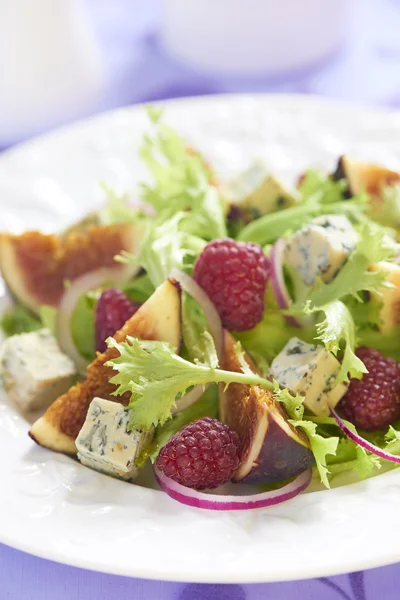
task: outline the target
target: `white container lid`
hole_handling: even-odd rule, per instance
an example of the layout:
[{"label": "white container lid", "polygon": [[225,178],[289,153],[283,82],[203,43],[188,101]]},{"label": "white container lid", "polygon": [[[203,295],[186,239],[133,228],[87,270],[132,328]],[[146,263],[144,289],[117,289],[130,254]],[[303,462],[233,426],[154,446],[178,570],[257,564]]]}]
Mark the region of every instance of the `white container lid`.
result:
[{"label": "white container lid", "polygon": [[171,57],[199,70],[216,74],[257,75],[261,74],[272,75],[280,74],[284,71],[300,69],[326,58],[336,50],[345,35],[348,10],[352,0],[163,0],[163,14],[161,40],[164,49]]}]

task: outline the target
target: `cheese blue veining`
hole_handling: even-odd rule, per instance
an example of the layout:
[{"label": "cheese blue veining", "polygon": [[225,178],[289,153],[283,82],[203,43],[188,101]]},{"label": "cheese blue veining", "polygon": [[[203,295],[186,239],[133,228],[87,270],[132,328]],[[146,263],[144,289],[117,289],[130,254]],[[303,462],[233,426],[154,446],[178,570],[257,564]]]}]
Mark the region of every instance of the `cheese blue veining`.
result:
[{"label": "cheese blue veining", "polygon": [[297,338],[292,338],[274,360],[271,365],[269,373],[281,386],[287,388],[290,392],[304,396],[304,406],[317,415],[324,416],[329,416],[329,407],[335,407],[348,388],[344,383],[335,386],[336,377],[340,369],[340,363],[324,346],[308,344]]},{"label": "cheese blue veining", "polygon": [[139,472],[135,462],[142,450],[152,439],[153,431],[145,432],[136,430],[130,431],[128,427],[129,423],[129,412],[119,403],[95,397],[91,402],[85,422],[76,439],[76,445],[78,452],[78,457],[81,463],[94,469],[123,479],[133,480]]},{"label": "cheese blue veining", "polygon": [[308,225],[297,231],[287,243],[285,254],[285,263],[296,270],[304,284],[312,285],[318,276],[326,283],[331,282],[356,246],[359,236],[346,216],[338,215],[325,215],[315,219]]}]

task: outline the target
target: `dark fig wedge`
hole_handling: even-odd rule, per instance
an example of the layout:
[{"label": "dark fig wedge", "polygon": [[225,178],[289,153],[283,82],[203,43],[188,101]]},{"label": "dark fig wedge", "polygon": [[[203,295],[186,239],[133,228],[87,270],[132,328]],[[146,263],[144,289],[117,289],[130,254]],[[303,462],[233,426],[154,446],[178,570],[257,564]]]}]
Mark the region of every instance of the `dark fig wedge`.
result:
[{"label": "dark fig wedge", "polygon": [[376,164],[363,162],[351,159],[347,155],[342,155],[339,159],[336,169],[332,176],[335,180],[346,179],[348,186],[346,196],[351,197],[361,192],[366,192],[373,197],[375,203],[379,206],[379,200],[383,189],[400,183],[400,173],[388,169]]},{"label": "dark fig wedge", "polygon": [[[232,481],[259,484],[265,484],[283,481],[296,476],[311,466],[314,462],[314,458],[309,446],[308,437],[300,430],[296,430],[288,421],[286,414],[279,404],[275,402],[272,392],[264,390],[259,387],[239,384],[231,384],[226,391],[220,390],[220,419],[227,424],[238,433],[241,441],[241,463]],[[239,372],[241,368],[234,350],[235,341],[229,333],[225,331],[225,354],[223,364],[224,369]],[[246,357],[249,366],[255,370],[250,358]]]}]

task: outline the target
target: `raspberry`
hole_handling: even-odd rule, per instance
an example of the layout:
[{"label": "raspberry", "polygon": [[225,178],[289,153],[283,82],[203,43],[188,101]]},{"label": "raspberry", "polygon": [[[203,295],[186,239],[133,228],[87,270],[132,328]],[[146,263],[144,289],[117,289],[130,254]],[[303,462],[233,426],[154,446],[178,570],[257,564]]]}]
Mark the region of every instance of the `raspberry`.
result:
[{"label": "raspberry", "polygon": [[342,399],[338,407],[349,421],[359,428],[365,431],[372,431],[383,430],[400,417],[400,365],[393,359],[385,357],[377,350],[367,347],[359,347],[356,352],[357,356],[363,361],[368,371],[360,380],[351,378],[348,390]]},{"label": "raspberry", "polygon": [[97,351],[102,352],[106,350],[107,346],[105,341],[108,337],[113,336],[136,311],[141,305],[131,301],[125,293],[116,288],[111,288],[104,291],[101,295],[96,306],[95,325],[95,347]]},{"label": "raspberry", "polygon": [[221,318],[223,326],[230,330],[241,331],[251,329],[263,318],[265,292],[270,270],[269,263],[258,244],[238,242],[230,239],[219,239],[208,243],[196,261],[194,272],[194,278],[205,291],[213,302]]},{"label": "raspberry", "polygon": [[239,437],[231,428],[215,419],[204,417],[182,428],[161,450],[156,461],[156,467],[168,477],[185,486],[199,490],[215,488],[230,480],[239,466]]}]

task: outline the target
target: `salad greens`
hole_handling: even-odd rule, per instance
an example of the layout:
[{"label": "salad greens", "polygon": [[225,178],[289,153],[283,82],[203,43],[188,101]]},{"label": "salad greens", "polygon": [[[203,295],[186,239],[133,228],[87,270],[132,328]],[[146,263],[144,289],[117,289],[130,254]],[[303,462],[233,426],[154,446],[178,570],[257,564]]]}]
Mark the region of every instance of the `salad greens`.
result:
[{"label": "salad greens", "polygon": [[[363,193],[347,199],[347,183],[316,171],[307,171],[298,186],[297,205],[261,216],[256,210],[250,222],[229,222],[229,199],[223,198],[213,172],[200,153],[188,146],[187,142],[162,120],[162,112],[150,106],[151,133],[145,136],[139,153],[150,174],[150,180],[140,184],[138,202],[134,205],[124,196],[119,196],[103,184],[108,201],[100,214],[103,223],[133,223],[140,219],[146,224],[146,232],[138,254],[121,253],[117,260],[139,266],[141,271],[133,280],[117,285],[135,302],[144,303],[176,267],[191,275],[195,262],[209,240],[227,237],[228,232],[239,241],[258,243],[268,257],[273,243],[280,238],[287,239],[319,215],[345,215],[358,234],[358,242],[331,281],[325,284],[318,275],[312,285],[305,285],[290,266],[284,266],[287,287],[292,300],[286,308],[278,306],[270,285],[267,289],[263,319],[251,330],[233,334],[238,341],[235,349],[242,371],[234,372],[221,368],[203,310],[190,295],[182,293],[182,324],[183,346],[179,353],[165,342],[146,341],[131,337],[119,344],[114,338],[108,338],[108,347],[116,349],[118,355],[107,363],[116,372],[110,381],[116,386],[115,396],[130,393],[130,428],[149,430],[155,426],[154,442],[144,452],[140,460],[155,460],[161,447],[184,425],[203,416],[218,417],[217,384],[239,383],[258,386],[271,392],[284,409],[291,424],[306,433],[321,481],[326,487],[337,473],[355,470],[361,478],[376,472],[384,462],[344,436],[332,417],[313,416],[304,405],[304,397],[280,387],[268,374],[269,366],[291,338],[296,337],[309,344],[321,344],[342,363],[335,383],[348,382],[350,378],[362,378],[367,369],[355,352],[360,343],[374,348],[400,361],[400,326],[393,324],[392,331],[379,331],[382,305],[379,293],[387,285],[385,269],[371,271],[371,265],[393,260],[398,250],[394,239],[396,232],[390,227],[400,225],[399,186],[385,192],[380,218],[372,218],[368,195]],[[96,305],[102,290],[94,290],[82,295],[73,311],[70,323],[72,338],[80,354],[90,362],[95,356],[94,341]],[[37,317],[19,305],[4,314],[0,324],[7,336],[47,327],[54,333],[57,309],[44,305]],[[400,431],[394,426],[387,431],[369,435],[368,439],[389,452],[400,453]],[[203,386],[204,394],[194,405],[173,416],[171,412],[194,386]],[[257,371],[250,369],[243,351],[253,358]],[[288,317],[300,320],[300,328],[289,323]]]},{"label": "salad greens", "polygon": [[[292,397],[287,390],[281,390],[277,384],[258,375],[249,369],[242,358],[243,372],[226,371],[218,368],[218,361],[211,335],[204,333],[204,337],[208,342],[206,362],[191,362],[179,356],[168,343],[156,341],[145,341],[129,336],[126,341],[119,343],[113,338],[108,339],[109,347],[118,349],[119,356],[105,364],[112,367],[118,373],[109,381],[117,386],[114,395],[121,395],[131,392],[130,410],[130,425],[132,429],[142,429],[149,430],[153,425],[164,424],[171,416],[171,409],[176,407],[177,399],[185,394],[187,390],[193,386],[214,383],[240,383],[259,386],[274,393],[276,400],[283,402],[294,416],[302,412],[302,398]],[[239,357],[242,351],[239,343],[236,347]]]}]

